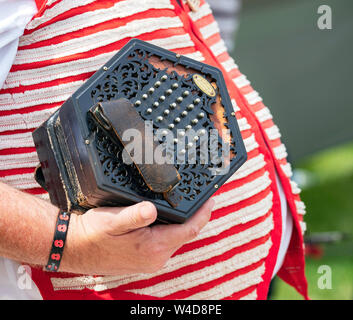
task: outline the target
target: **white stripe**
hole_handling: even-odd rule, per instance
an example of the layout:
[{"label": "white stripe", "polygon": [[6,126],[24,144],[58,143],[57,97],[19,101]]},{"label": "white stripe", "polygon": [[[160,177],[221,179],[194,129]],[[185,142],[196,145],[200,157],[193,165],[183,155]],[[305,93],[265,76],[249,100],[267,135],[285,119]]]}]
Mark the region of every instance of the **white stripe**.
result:
[{"label": "white stripe", "polygon": [[248,206],[244,208],[238,210],[232,213],[232,216],[230,216],[230,219],[234,219],[236,225],[239,224],[244,224],[248,222],[256,219],[268,213],[268,211],[272,208],[273,204],[272,199],[273,201],[273,195],[271,191],[265,198],[258,202],[254,204]]},{"label": "white stripe", "polygon": [[231,57],[225,61],[221,63],[224,68],[226,71],[227,72],[228,72],[234,69],[237,69],[238,67],[235,63],[233,58]]},{"label": "white stripe", "polygon": [[250,105],[253,105],[257,103],[262,101],[262,98],[260,97],[258,92],[254,90],[255,91],[253,91],[249,93],[244,95]]},{"label": "white stripe", "polygon": [[298,186],[298,185],[295,181],[291,180],[290,179],[290,183],[293,195],[294,194],[298,194],[302,191],[301,190]]},{"label": "white stripe", "polygon": [[189,14],[193,21],[196,21],[212,13],[212,12],[209,5],[206,3],[204,3],[198,10],[194,12],[195,11],[190,11]]},{"label": "white stripe", "polygon": [[235,84],[239,89],[244,87],[250,84],[250,82],[245,75],[241,75],[233,79],[233,81]]},{"label": "white stripe", "polygon": [[14,72],[10,72],[5,82],[4,89],[41,83],[57,79],[89,72],[93,72],[100,68],[104,64],[114,55],[117,51],[103,54],[88,58],[71,61],[63,63],[55,64],[48,66],[40,68],[24,70]]},{"label": "white stripe", "polygon": [[303,221],[299,221],[299,222],[301,229],[302,234],[304,234],[307,229],[307,226],[305,222]]},{"label": "white stripe", "polygon": [[223,40],[222,39],[215,44],[210,47],[211,50],[215,56],[218,56],[224,53],[225,52],[227,52],[227,49]]},{"label": "white stripe", "polygon": [[183,55],[185,56],[200,62],[204,61],[205,59],[201,52],[198,51],[191,53]]},{"label": "white stripe", "polygon": [[255,139],[255,135],[253,133],[251,136],[243,140],[245,147],[247,152],[249,152],[255,149],[259,146]]},{"label": "white stripe", "polygon": [[306,207],[304,203],[304,202],[296,200],[295,199],[296,209],[297,207],[297,212],[302,215],[305,215],[306,213]]},{"label": "white stripe", "polygon": [[[201,284],[208,282],[245,267],[259,261],[267,255],[271,246],[271,242],[269,239],[267,242],[255,248],[236,255],[229,259],[204,268],[205,269],[195,271],[170,280],[161,282],[155,285],[142,289],[128,290],[131,292],[138,294],[150,295],[152,296],[161,297],[175,293],[181,290],[186,290]],[[240,275],[237,282],[241,282],[234,285],[232,292],[225,292],[223,297],[244,289],[262,281],[261,276],[264,272],[264,268],[261,268],[255,278],[251,272],[244,275],[248,280],[250,279],[254,280],[252,281],[244,281]],[[188,297],[191,299],[202,299],[204,296],[204,292],[201,292]]]},{"label": "white stripe", "polygon": [[31,131],[26,133],[22,133],[10,135],[4,135],[0,136],[0,150],[4,149],[13,148],[34,147],[34,144]]},{"label": "white stripe", "polygon": [[91,50],[102,47],[128,37],[133,37],[158,30],[167,29],[175,27],[182,27],[183,25],[179,17],[159,17],[157,18],[148,18],[132,21],[121,27],[102,31],[82,37],[68,40],[57,44],[45,46],[39,48],[19,50],[15,60],[15,64],[21,64],[42,61],[50,59],[59,58]]},{"label": "white stripe", "polygon": [[112,7],[85,12],[66,19],[55,22],[31,33],[32,34],[24,35],[20,38],[20,47],[41,41],[50,39],[62,35],[66,34],[74,30],[78,30],[97,25],[97,24],[119,18],[123,18],[152,9],[171,9],[175,8],[171,5],[169,0],[146,0],[142,1],[138,0],[130,0],[116,3]]},{"label": "white stripe", "polygon": [[46,5],[46,6],[50,6],[52,4],[56,1],[58,0],[47,0]]},{"label": "white stripe", "polygon": [[188,34],[184,34],[182,35],[178,35],[165,38],[158,39],[154,39],[149,41],[148,42],[153,44],[164,48],[170,50],[180,48],[190,47],[194,47],[194,44]]},{"label": "white stripe", "polygon": [[232,212],[220,218],[210,221],[202,230],[196,239],[190,241],[190,243],[196,241],[220,234],[220,233],[237,225],[244,224],[248,222],[256,219],[265,215],[269,212],[273,205],[272,198],[273,200],[273,194],[269,193],[265,198],[260,201],[256,203],[243,208]]},{"label": "white stripe", "polygon": [[251,174],[265,167],[266,163],[264,160],[264,156],[263,154],[259,154],[259,155],[253,158],[246,161],[241,168],[230,177],[226,182],[227,183],[246,177]]},{"label": "white stripe", "polygon": [[39,126],[53,114],[59,107],[52,107],[54,108],[37,111],[31,113],[21,114],[15,114],[7,116],[0,116],[0,132],[16,130],[25,129],[30,129],[35,128]]},{"label": "white stripe", "polygon": [[31,174],[22,174],[12,175],[4,177],[0,177],[0,181],[1,181],[17,189],[24,189],[37,188],[41,186],[35,181],[34,177],[34,173],[29,173]]},{"label": "white stripe", "polygon": [[42,194],[36,194],[35,196],[41,199],[49,202],[50,201],[49,198],[49,194],[46,192]]},{"label": "white stripe", "polygon": [[245,117],[237,120],[239,127],[240,131],[242,131],[246,130],[251,129],[251,127],[248,123],[246,118]]},{"label": "white stripe", "polygon": [[265,131],[267,135],[270,140],[275,140],[281,137],[281,135],[279,129],[276,125],[271,126],[273,127],[267,128],[266,127]]},{"label": "white stripe", "polygon": [[281,167],[285,174],[288,178],[292,177],[293,173],[292,171],[291,164],[289,163],[285,163],[287,164],[281,164]]},{"label": "white stripe", "polygon": [[32,153],[19,154],[5,155],[1,155],[0,158],[0,168],[1,170],[5,170],[17,168],[34,167],[39,163],[38,157],[36,152],[30,152]]},{"label": "white stripe", "polygon": [[206,39],[210,37],[219,32],[219,28],[217,22],[215,21],[210,24],[206,25],[206,26],[199,29],[204,39]]},{"label": "white stripe", "polygon": [[45,104],[56,103],[64,101],[68,99],[85,81],[76,81],[72,82],[43,88],[31,90],[26,91],[22,93],[6,94],[0,95],[0,110],[13,110],[41,104]]},{"label": "white stripe", "polygon": [[[62,0],[52,8],[46,9],[43,15],[32,20],[25,28],[30,30],[33,29],[57,16],[71,9],[85,5],[93,2],[96,0],[74,0],[76,1],[68,0]],[[48,2],[47,7],[49,4]]]},{"label": "white stripe", "polygon": [[[189,300],[219,300],[229,296],[236,292],[243,290],[259,283],[263,282],[262,276],[265,271],[265,266],[263,263],[260,267],[245,274],[234,278],[231,280],[221,284],[209,290],[198,293],[187,298]],[[256,293],[254,298],[256,300]]]},{"label": "white stripe", "polygon": [[271,180],[269,177],[269,173],[266,171],[263,175],[256,179],[237,188],[220,194],[213,197],[216,202],[214,209],[218,209],[224,207],[234,204],[250,197],[266,189],[271,184]]},{"label": "white stripe", "polygon": [[264,121],[272,119],[272,115],[270,111],[267,107],[263,107],[262,109],[254,113],[260,122],[264,122]]},{"label": "white stripe", "polygon": [[232,99],[231,101],[234,111],[236,112],[240,111],[240,109],[235,100],[236,99]]},{"label": "white stripe", "polygon": [[[21,85],[31,85],[45,82],[60,78],[77,75],[89,72],[94,72],[105,64],[111,57],[119,51],[115,51],[98,55],[93,57],[76,60],[35,69],[23,70],[9,73],[4,86],[3,89],[17,87]],[[171,37],[151,40],[150,43],[163,47],[170,50],[173,49],[189,47],[193,47],[194,45],[189,35],[185,34],[186,35],[179,35]],[[200,51],[184,55],[199,61],[205,60]]]},{"label": "white stripe", "polygon": [[80,290],[86,288],[100,291],[115,287],[136,281],[145,280],[165,273],[174,271],[178,269],[196,262],[202,261],[221,254],[233,248],[240,246],[253,240],[258,239],[268,234],[273,228],[272,213],[266,220],[250,228],[239,233],[223,239],[217,242],[211,244],[173,257],[168,261],[166,266],[161,270],[153,274],[139,274],[125,277],[121,276],[105,276],[99,277],[87,276],[83,276],[68,278],[51,278],[54,290],[64,290],[68,289],[75,290]]},{"label": "white stripe", "polygon": [[273,149],[274,154],[277,159],[280,160],[286,158],[288,155],[286,151],[286,148],[284,144],[283,143],[278,146],[274,148]]}]

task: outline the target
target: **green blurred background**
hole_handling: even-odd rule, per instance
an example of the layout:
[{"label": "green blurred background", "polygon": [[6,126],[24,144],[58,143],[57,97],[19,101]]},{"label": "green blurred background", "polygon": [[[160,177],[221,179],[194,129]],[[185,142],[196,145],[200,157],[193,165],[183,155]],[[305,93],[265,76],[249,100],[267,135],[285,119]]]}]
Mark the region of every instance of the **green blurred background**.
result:
[{"label": "green blurred background", "polygon": [[[353,90],[351,73],[353,69],[353,0],[244,0],[240,16],[240,28],[235,36],[236,44],[233,55],[242,72],[251,80],[252,85],[261,95],[265,103],[271,110],[275,121],[282,131],[282,139],[286,144],[295,173],[294,179],[300,184],[302,191],[301,197],[306,204],[307,241],[319,234],[327,239],[314,245],[306,245],[312,252],[306,256],[306,272],[309,284],[309,295],[311,299],[353,299],[353,108]],[[276,278],[272,287],[271,299],[302,299],[295,290]],[[317,25],[317,21],[320,16],[317,11],[320,5],[329,5],[332,10],[332,30],[320,30]],[[332,271],[332,289],[319,289],[318,282],[321,275],[317,269],[322,265],[328,265]],[[329,239],[334,235],[337,239]]]}]

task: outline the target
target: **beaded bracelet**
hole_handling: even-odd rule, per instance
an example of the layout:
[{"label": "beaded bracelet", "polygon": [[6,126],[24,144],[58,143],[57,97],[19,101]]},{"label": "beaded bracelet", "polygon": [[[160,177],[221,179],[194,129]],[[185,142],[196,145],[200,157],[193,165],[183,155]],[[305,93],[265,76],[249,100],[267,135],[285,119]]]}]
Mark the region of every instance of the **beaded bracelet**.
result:
[{"label": "beaded bracelet", "polygon": [[60,210],[58,216],[55,230],[54,237],[51,249],[49,256],[48,262],[45,268],[47,272],[48,271],[57,272],[59,268],[62,257],[66,239],[68,227],[70,219],[70,213],[64,212]]}]

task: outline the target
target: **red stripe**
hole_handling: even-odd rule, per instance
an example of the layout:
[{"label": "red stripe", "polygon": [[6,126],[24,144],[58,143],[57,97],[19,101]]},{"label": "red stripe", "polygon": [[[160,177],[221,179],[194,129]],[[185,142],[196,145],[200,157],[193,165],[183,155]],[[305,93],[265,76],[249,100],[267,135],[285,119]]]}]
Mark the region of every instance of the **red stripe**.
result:
[{"label": "red stripe", "polygon": [[233,79],[238,77],[242,75],[242,74],[239,70],[238,68],[234,68],[232,69],[229,71],[228,72],[229,76],[233,81]]},{"label": "red stripe", "polygon": [[35,0],[36,5],[39,13],[40,10],[41,12],[41,9],[45,6],[45,2],[46,4],[47,0]]},{"label": "red stripe", "polygon": [[[7,116],[9,116],[19,114],[26,114],[38,111],[47,110],[53,109],[53,108],[61,106],[65,101],[59,101],[59,102],[44,104],[40,104],[33,106],[16,109],[10,110],[6,110],[0,111],[0,117]],[[29,129],[20,129],[23,130],[34,130],[31,128]],[[5,132],[11,132],[11,130],[9,130]],[[15,131],[19,129],[14,130]]]},{"label": "red stripe", "polygon": [[[257,103],[250,106],[251,109],[254,113],[259,111],[265,108],[265,105],[260,101],[261,102],[257,102]],[[253,89],[249,84],[248,87],[249,85],[252,90],[253,90]]]},{"label": "red stripe", "polygon": [[[32,69],[40,68],[56,64],[93,57],[100,54],[113,52],[121,49],[126,43],[132,39],[132,37],[128,37],[117,41],[108,45],[99,47],[91,50],[58,58],[53,58],[46,60],[23,64],[14,64],[11,69],[11,72],[16,72],[16,71]],[[145,33],[135,38],[142,39],[140,40],[148,41],[167,38],[172,36],[186,34],[184,28],[167,28],[169,29],[158,30],[153,32]],[[195,52],[195,47],[190,48],[178,49],[179,54],[183,54]]]},{"label": "red stripe", "polygon": [[262,127],[265,129],[267,129],[274,126],[275,125],[272,119],[268,119],[262,122],[260,123],[262,123]]},{"label": "red stripe", "polygon": [[262,200],[266,197],[271,193],[270,187],[266,188],[266,189],[251,197],[234,204],[224,207],[218,209],[212,212],[212,214],[211,221],[217,219],[218,219],[229,214],[254,204]]},{"label": "red stripe", "polygon": [[260,154],[260,152],[258,148],[256,148],[247,153],[248,155],[248,157],[252,157],[253,154],[255,156]]},{"label": "red stripe", "polygon": [[39,187],[37,188],[25,189],[21,191],[23,191],[30,194],[35,195],[45,194],[46,192],[45,190]]},{"label": "red stripe", "polygon": [[207,282],[186,290],[184,290],[165,296],[164,299],[174,300],[179,299],[184,299],[190,296],[198,293],[204,291],[209,290],[223,283],[250,272],[260,267],[263,263],[265,259],[261,259],[261,260],[251,265],[241,269],[234,271],[214,280]]},{"label": "red stripe", "polygon": [[132,21],[145,20],[147,14],[149,18],[175,17],[175,14],[169,9],[165,10],[161,9],[149,9],[149,10],[142,12],[136,14],[131,17],[120,18],[116,18],[81,29],[70,32],[64,33],[66,34],[56,36],[52,38],[32,43],[32,44],[20,46],[21,50],[38,48],[59,44],[69,40],[80,38],[94,34],[104,31],[116,29],[124,26],[128,23]]},{"label": "red stripe", "polygon": [[0,177],[4,177],[12,175],[24,174],[29,173],[34,173],[35,167],[29,167],[27,168],[17,168],[4,170],[0,170]]},{"label": "red stripe", "polygon": [[[0,132],[0,136],[3,135],[11,135],[24,133],[31,132],[35,130],[34,128],[29,128],[31,129],[22,129],[12,130]],[[0,116],[1,118],[1,113]]]},{"label": "red stripe", "polygon": [[241,74],[238,69],[238,67],[237,69],[234,65],[231,70],[227,71],[230,79],[231,79],[234,84],[233,79],[238,77],[240,74],[241,76]]},{"label": "red stripe", "polygon": [[[248,129],[241,131],[242,138],[245,139],[250,138],[253,134],[254,133],[251,129]],[[242,119],[240,118],[244,118],[244,116],[242,115],[240,115],[241,114],[237,112],[237,114],[239,114],[239,118]]]},{"label": "red stripe", "polygon": [[[242,94],[238,93],[234,86],[226,79],[229,91],[232,93],[232,97],[236,97],[237,102],[242,109],[242,113],[244,113],[248,119],[249,124],[251,125],[256,133],[256,140],[260,145],[259,149],[265,154],[265,160],[268,164],[267,167],[270,171],[270,178],[273,182],[269,190],[276,192],[275,182],[275,172],[271,165],[273,160],[267,151],[266,141],[271,146],[271,142],[262,140],[260,129],[262,129],[260,124],[256,125],[252,112],[257,109],[261,109],[265,106],[260,102],[250,106],[242,96],[243,92],[248,92],[251,87],[244,88],[244,91],[238,91]],[[285,263],[288,270],[287,276],[291,282],[297,286],[303,294],[306,294],[306,283],[303,274],[303,265],[304,265],[302,252],[299,248],[302,242],[302,237],[294,232],[290,248],[294,253],[290,255],[289,259],[287,258]],[[271,249],[270,253],[266,259],[266,272],[264,276],[265,282],[256,287],[258,290],[259,298],[264,298],[267,292],[267,288],[275,261],[280,237],[278,233],[281,233],[280,221],[280,214],[275,214],[274,218],[275,222],[275,230],[271,234],[271,238],[274,244]],[[207,52],[207,48],[203,48],[204,43],[212,46],[212,41],[216,42],[220,40],[218,33],[200,44],[195,45],[206,57],[206,63],[216,63],[213,59]],[[292,210],[294,205],[294,199],[299,199],[299,197],[295,197],[291,194],[289,180],[285,178],[282,170],[278,170],[289,202]],[[91,290],[87,290],[91,295],[96,296],[101,295],[105,297],[109,296],[120,291],[116,290],[111,290],[101,293],[91,293]],[[278,195],[274,195],[274,211],[277,213],[280,212]],[[237,68],[225,75],[225,78],[229,77],[234,78],[233,74],[241,75]],[[54,62],[49,60],[45,62],[49,65],[61,61],[65,61],[66,57],[62,59],[56,59]],[[291,276],[289,271],[289,267],[296,268],[297,273]],[[190,25],[185,24],[185,30],[191,33]],[[162,31],[155,31],[156,38],[160,35]],[[52,291],[51,283],[49,284],[48,291]],[[181,16],[183,14],[176,9],[177,14]],[[116,45],[109,47],[115,51]],[[219,257],[215,257],[215,263],[219,261]],[[204,286],[209,289],[210,282]],[[176,0],[173,0],[173,4],[177,6]],[[297,228],[295,231],[299,230],[297,226],[298,222],[295,218]],[[30,192],[36,192],[37,189],[30,190]],[[294,208],[293,214],[296,215],[296,209]],[[129,39],[125,39],[119,43],[125,42]],[[278,168],[280,162],[275,162]],[[103,48],[99,48],[94,52],[97,52]],[[107,50],[107,46],[102,49]],[[147,287],[151,284],[146,283]],[[259,152],[258,149],[253,151]],[[76,295],[80,296],[81,292]],[[189,272],[187,268],[185,272]],[[23,65],[19,68],[24,68]],[[196,50],[194,48],[189,50]],[[188,291],[185,292],[190,295]],[[139,37],[143,40],[143,37]]]},{"label": "red stripe", "polygon": [[248,85],[243,87],[239,89],[243,95],[246,95],[254,91],[254,89],[249,83]]},{"label": "red stripe", "polygon": [[266,220],[271,214],[271,208],[266,214],[258,218],[243,224],[239,224],[229,228],[220,233],[219,234],[185,244],[172,255],[173,257],[202,247],[214,243],[231,236],[244,231]]},{"label": "red stripe", "polygon": [[[60,78],[56,78],[53,80],[39,83],[31,85],[15,87],[6,89],[6,93],[14,94],[27,92],[33,90],[48,88],[57,86],[62,84],[71,83],[77,81],[85,81],[95,73],[93,70],[93,72],[81,73],[77,75]],[[27,108],[22,108],[25,109]]]},{"label": "red stripe", "polygon": [[[112,7],[115,3],[115,1],[111,1],[107,0],[105,1],[98,1],[74,8],[66,11],[45,22],[41,23],[40,25],[35,28],[31,29],[26,29],[24,33],[26,35],[30,34],[39,29],[44,28],[44,27],[52,24],[58,21],[64,20],[77,15],[81,14],[85,12],[94,11],[98,9],[102,9]],[[45,8],[47,10],[52,8],[61,2],[63,0],[58,0],[53,3]],[[41,14],[37,16],[41,16],[43,14]]]},{"label": "red stripe", "polygon": [[173,279],[181,276],[188,273],[197,271],[209,266],[225,261],[231,258],[237,254],[247,251],[256,247],[266,242],[269,238],[269,235],[261,238],[257,239],[238,247],[233,248],[230,250],[222,254],[203,261],[188,265],[177,270],[166,273],[153,277],[149,279],[141,280],[122,285],[117,288],[124,290],[141,289],[152,286],[161,282]]},{"label": "red stripe", "polygon": [[209,47],[210,47],[215,44],[222,40],[222,39],[219,33],[216,33],[205,39],[205,44]]},{"label": "red stripe", "polygon": [[202,28],[207,26],[212,23],[216,21],[215,20],[212,14],[208,14],[208,15],[202,17],[196,20],[193,20],[196,25],[198,28]]},{"label": "red stripe", "polygon": [[[226,61],[230,59],[231,58],[227,52],[222,52],[224,53],[219,54],[217,57],[219,61],[220,63],[221,61],[221,63]],[[234,63],[234,68],[236,68],[236,66]]]},{"label": "red stripe", "polygon": [[[42,2],[42,5],[40,9],[37,13],[33,18],[34,19],[43,16],[44,11],[51,8],[55,6],[63,0],[58,0],[54,1],[49,5],[47,4],[47,0],[39,0],[37,1]],[[25,33],[26,31],[28,29],[25,29]]]},{"label": "red stripe", "polygon": [[288,163],[286,158],[282,158],[284,159],[278,160],[278,163],[281,165],[287,165]]},{"label": "red stripe", "polygon": [[13,148],[9,148],[0,150],[0,155],[4,155],[21,154],[28,153],[36,151],[35,148],[36,147],[21,147],[17,148],[11,147]]},{"label": "red stripe", "polygon": [[209,48],[210,44],[209,41],[205,41],[199,31],[194,25],[186,14],[182,10],[179,14],[184,24],[188,29],[192,38],[199,49],[205,56],[205,63],[209,63],[219,67],[224,72],[224,76],[227,86],[232,98],[234,98],[251,125],[254,131],[257,143],[258,141],[261,152],[265,155],[265,160],[267,163],[267,167],[270,173],[271,187],[275,193],[274,194],[274,204],[273,208],[274,212],[274,223],[275,227],[271,233],[271,237],[273,245],[266,260],[266,270],[263,278],[265,281],[258,286],[258,295],[259,299],[265,299],[268,289],[279,248],[280,239],[282,231],[281,224],[280,201],[276,184],[275,169],[273,164],[275,160],[265,141],[264,133],[262,132],[261,125],[257,120],[255,116],[251,111],[249,105],[246,100],[227,73]]},{"label": "red stripe", "polygon": [[275,148],[281,145],[282,145],[282,140],[281,142],[280,138],[275,138],[277,139],[272,140],[271,139],[269,144],[271,148]]},{"label": "red stripe", "polygon": [[215,194],[215,195],[219,195],[229,191],[233,190],[253,181],[258,178],[259,178],[264,175],[267,171],[265,167],[262,168],[250,174],[245,177],[238,180],[235,180],[228,183],[223,184],[222,188],[219,189]]}]

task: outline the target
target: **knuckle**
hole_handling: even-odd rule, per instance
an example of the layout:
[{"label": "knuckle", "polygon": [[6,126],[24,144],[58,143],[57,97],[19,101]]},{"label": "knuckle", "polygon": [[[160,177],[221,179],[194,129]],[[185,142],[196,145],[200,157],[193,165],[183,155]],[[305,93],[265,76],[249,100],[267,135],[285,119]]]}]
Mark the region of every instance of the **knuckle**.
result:
[{"label": "knuckle", "polygon": [[165,265],[167,261],[168,260],[162,259],[154,259],[154,261],[151,261],[147,267],[147,272],[152,273],[154,273],[160,271]]},{"label": "knuckle", "polygon": [[165,246],[160,244],[154,244],[149,248],[148,252],[148,256],[144,257],[147,259],[144,261],[148,261],[146,265],[145,266],[147,270],[146,271],[146,272],[151,273],[157,272],[163,268],[167,262],[170,255],[169,252]]},{"label": "knuckle", "polygon": [[152,245],[150,250],[152,255],[157,258],[158,257],[159,257],[165,253],[166,249],[163,245],[159,243],[156,243]]},{"label": "knuckle", "polygon": [[131,226],[135,227],[139,225],[138,212],[134,211],[133,210],[132,214],[129,215],[129,222]]},{"label": "knuckle", "polygon": [[197,237],[200,231],[200,228],[196,225],[191,225],[189,228],[188,232],[189,238],[193,239],[193,238]]}]

